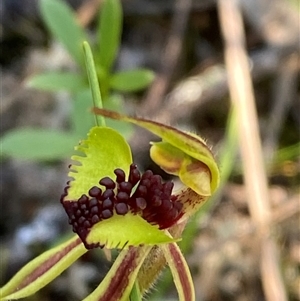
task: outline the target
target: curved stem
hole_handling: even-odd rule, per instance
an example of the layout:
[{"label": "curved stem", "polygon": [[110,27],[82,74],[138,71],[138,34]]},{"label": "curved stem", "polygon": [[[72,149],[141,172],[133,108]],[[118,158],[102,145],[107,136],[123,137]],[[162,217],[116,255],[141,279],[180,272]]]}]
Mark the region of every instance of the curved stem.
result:
[{"label": "curved stem", "polygon": [[[93,99],[93,106],[98,107],[102,108],[103,107],[101,94],[97,75],[94,61],[91,49],[87,41],[83,42],[83,47],[85,59],[86,67],[90,85],[91,90]],[[100,125],[105,126],[105,121],[104,117],[95,115],[95,121],[96,125]]]}]

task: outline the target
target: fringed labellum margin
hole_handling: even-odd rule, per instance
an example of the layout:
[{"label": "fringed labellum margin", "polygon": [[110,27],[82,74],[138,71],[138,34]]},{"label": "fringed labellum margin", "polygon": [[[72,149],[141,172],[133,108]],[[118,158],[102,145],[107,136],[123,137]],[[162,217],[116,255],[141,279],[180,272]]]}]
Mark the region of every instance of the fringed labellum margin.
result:
[{"label": "fringed labellum margin", "polygon": [[[77,162],[71,165],[70,177],[74,178],[69,182],[61,199],[63,205],[69,217],[69,223],[73,226],[73,230],[80,237],[87,249],[106,246],[108,248],[127,248],[131,246],[152,245],[177,241],[167,233],[161,230],[172,226],[183,214],[182,210],[183,206],[179,200],[172,196],[173,182],[163,183],[160,176],[155,175],[150,171],[146,171],[142,176],[132,161],[130,150],[126,141],[114,130],[104,127],[94,127],[90,132],[87,140],[82,141],[77,150],[83,152],[85,156],[73,156],[72,159]],[[123,151],[122,155],[118,154]]]}]

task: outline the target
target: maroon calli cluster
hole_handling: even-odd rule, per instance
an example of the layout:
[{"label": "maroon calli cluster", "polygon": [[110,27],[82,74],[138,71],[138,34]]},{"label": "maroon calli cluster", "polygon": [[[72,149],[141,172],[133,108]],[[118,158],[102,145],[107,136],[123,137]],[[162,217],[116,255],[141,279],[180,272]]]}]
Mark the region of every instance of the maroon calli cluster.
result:
[{"label": "maroon calli cluster", "polygon": [[116,177],[115,181],[108,177],[100,179],[99,184],[105,188],[103,191],[100,187],[94,186],[89,190],[88,195],[84,194],[76,201],[70,201],[64,200],[68,193],[69,186],[66,187],[64,193],[61,197],[61,202],[69,218],[69,222],[73,227],[73,231],[78,234],[87,249],[99,247],[99,244],[88,244],[85,239],[89,232],[92,226],[101,221],[110,218],[115,214],[124,215],[131,211],[134,214],[138,214],[152,225],[158,225],[159,229],[163,229],[171,227],[183,214],[182,209],[183,205],[176,197],[172,195],[172,191],[174,184],[171,182],[162,183],[162,178],[158,175],[154,175],[152,171],[148,170],[141,175],[135,164],[131,164],[128,180],[126,181],[125,172],[119,168],[114,170]]}]

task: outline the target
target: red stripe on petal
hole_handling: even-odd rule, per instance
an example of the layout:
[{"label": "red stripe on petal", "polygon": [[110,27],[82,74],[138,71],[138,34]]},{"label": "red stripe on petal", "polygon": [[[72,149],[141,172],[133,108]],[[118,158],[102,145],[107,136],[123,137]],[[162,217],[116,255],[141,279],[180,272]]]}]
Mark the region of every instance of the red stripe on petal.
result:
[{"label": "red stripe on petal", "polygon": [[0,294],[3,300],[13,300],[23,298],[33,294],[42,288],[63,272],[65,270],[75,261],[87,251],[79,238],[76,236],[67,241],[45,252],[28,263],[4,286],[0,290]]},{"label": "red stripe on petal", "polygon": [[193,283],[191,275],[187,264],[184,257],[176,243],[171,243],[167,245],[162,245],[161,248],[163,251],[172,273],[175,284],[179,295],[180,301],[195,301],[195,295]]},{"label": "red stripe on petal", "polygon": [[139,248],[130,248],[129,252],[126,255],[118,269],[117,272],[113,278],[112,278],[110,283],[105,293],[99,300],[100,301],[105,301],[118,300],[122,297],[123,293],[129,282],[130,274],[131,274],[133,270],[135,270],[139,263],[137,259],[138,255],[139,251],[140,252]]},{"label": "red stripe on petal", "polygon": [[180,279],[180,281],[182,285],[183,293],[184,291],[185,300],[192,300],[192,292],[191,288],[190,283],[187,279],[188,275],[187,277],[185,266],[180,255],[177,251],[175,244],[169,244],[168,246],[171,254],[173,255],[173,258],[176,263],[178,275]]},{"label": "red stripe on petal", "polygon": [[151,249],[151,247],[147,246],[141,247],[131,247],[127,250],[122,250],[118,256],[110,270],[106,276],[100,284],[90,295],[86,297],[83,301],[128,301],[129,295],[135,282],[140,268],[145,258]]},{"label": "red stripe on petal", "polygon": [[75,241],[68,245],[64,248],[58,252],[56,253],[45,261],[27,276],[18,286],[18,290],[19,290],[25,287],[29,284],[33,282],[38,278],[43,275],[55,265],[67,254],[74,248],[82,243],[79,237],[75,240]]}]

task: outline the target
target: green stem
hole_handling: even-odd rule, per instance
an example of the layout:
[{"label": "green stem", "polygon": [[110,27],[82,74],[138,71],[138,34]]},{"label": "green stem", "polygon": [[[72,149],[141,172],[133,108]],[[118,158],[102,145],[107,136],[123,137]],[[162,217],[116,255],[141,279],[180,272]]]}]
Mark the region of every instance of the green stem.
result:
[{"label": "green stem", "polygon": [[[91,90],[92,91],[93,103],[95,107],[103,108],[101,93],[97,75],[94,61],[91,49],[87,41],[83,42],[83,47],[85,58],[86,67],[89,81]],[[104,117],[95,115],[95,119],[96,125],[100,125],[105,126],[105,121]]]},{"label": "green stem", "polygon": [[130,295],[130,301],[139,301],[143,300],[141,298],[141,294],[137,281],[135,282]]}]

